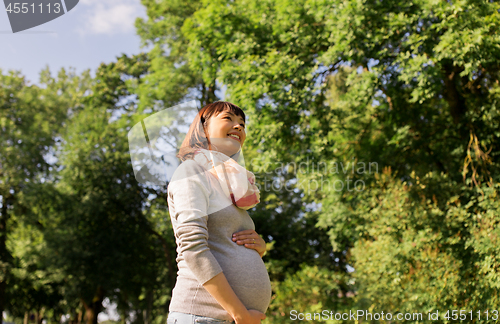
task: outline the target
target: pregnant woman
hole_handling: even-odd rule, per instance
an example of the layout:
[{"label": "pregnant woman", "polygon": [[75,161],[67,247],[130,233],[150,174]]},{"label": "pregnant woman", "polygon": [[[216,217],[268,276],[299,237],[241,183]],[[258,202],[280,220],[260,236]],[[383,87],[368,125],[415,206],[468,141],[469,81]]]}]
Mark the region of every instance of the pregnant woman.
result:
[{"label": "pregnant woman", "polygon": [[183,161],[176,170],[168,186],[168,200],[169,210],[177,245],[177,255],[178,273],[169,309],[168,324],[216,323],[257,324],[264,318],[271,299],[271,287],[269,277],[262,257],[265,252],[265,241],[256,233],[254,224],[247,211],[259,202],[259,191],[255,185],[255,176],[236,162],[246,137],[245,128],[245,115],[239,107],[231,103],[218,101],[201,108],[192,124],[177,156]]}]

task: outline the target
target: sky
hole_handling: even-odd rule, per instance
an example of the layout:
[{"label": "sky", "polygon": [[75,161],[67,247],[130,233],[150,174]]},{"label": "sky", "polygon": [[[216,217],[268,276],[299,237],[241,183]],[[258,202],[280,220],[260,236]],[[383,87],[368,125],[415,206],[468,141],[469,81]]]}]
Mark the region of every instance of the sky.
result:
[{"label": "sky", "polygon": [[72,10],[53,20],[36,27],[13,34],[4,5],[0,7],[0,68],[5,75],[8,70],[19,70],[33,84],[38,83],[40,71],[48,65],[53,76],[63,67],[67,69],[73,66],[78,74],[89,68],[94,73],[101,62],[109,63],[122,54],[132,55],[148,50],[140,47],[140,39],[136,34],[134,24],[137,17],[146,18],[146,12],[139,0],[81,0]]}]

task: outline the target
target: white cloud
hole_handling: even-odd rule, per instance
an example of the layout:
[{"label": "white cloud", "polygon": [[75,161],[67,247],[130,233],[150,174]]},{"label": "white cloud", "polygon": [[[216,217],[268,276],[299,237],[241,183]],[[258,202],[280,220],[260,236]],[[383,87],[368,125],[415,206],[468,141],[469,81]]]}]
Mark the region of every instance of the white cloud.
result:
[{"label": "white cloud", "polygon": [[109,35],[123,33],[132,33],[135,29],[134,25],[136,17],[146,17],[145,8],[141,5],[140,0],[108,0],[104,1],[100,0],[81,0],[80,3],[87,7],[83,17],[84,22],[79,30],[80,34],[107,34]]}]

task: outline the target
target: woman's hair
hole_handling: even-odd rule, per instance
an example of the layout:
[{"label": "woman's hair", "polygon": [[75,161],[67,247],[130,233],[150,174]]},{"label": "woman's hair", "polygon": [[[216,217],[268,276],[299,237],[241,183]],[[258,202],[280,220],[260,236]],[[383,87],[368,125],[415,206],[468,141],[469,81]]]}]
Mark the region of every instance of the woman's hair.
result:
[{"label": "woman's hair", "polygon": [[[178,153],[176,156],[183,161],[192,158],[195,151],[200,148],[208,149],[212,149],[212,145],[211,145],[207,130],[208,123],[210,118],[224,111],[229,111],[242,118],[245,122],[245,115],[241,108],[229,102],[223,101],[219,101],[208,104],[200,109],[189,129]],[[204,133],[206,137],[203,136]]]}]

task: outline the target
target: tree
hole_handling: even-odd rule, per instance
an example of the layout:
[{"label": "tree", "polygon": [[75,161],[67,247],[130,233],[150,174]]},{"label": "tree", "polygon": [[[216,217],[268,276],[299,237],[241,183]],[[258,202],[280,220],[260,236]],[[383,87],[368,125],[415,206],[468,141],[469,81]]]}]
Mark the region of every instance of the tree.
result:
[{"label": "tree", "polygon": [[78,300],[84,308],[87,323],[97,323],[97,316],[103,310],[102,302],[106,296],[121,302],[120,307],[129,309],[128,303],[141,295],[143,289],[150,290],[155,287],[158,272],[156,260],[161,250],[157,248],[157,237],[151,235],[152,229],[144,214],[144,206],[148,193],[140,187],[133,175],[128,147],[127,134],[131,121],[129,114],[135,112],[133,94],[129,92],[129,87],[138,82],[149,66],[143,54],[132,58],[122,56],[109,65],[102,64],[98,70],[90,94],[86,99],[84,108],[73,117],[63,136],[64,143],[58,157],[63,168],[59,173],[60,180],[50,185],[54,188],[46,198],[55,201],[54,212],[39,214],[42,218],[46,217],[45,238],[50,249],[57,257],[52,262],[62,270],[68,279],[65,286],[65,300]]},{"label": "tree", "polygon": [[51,171],[51,165],[47,161],[44,156],[51,153],[54,149],[59,133],[72,109],[78,108],[81,91],[85,92],[88,79],[88,72],[79,77],[72,72],[68,73],[63,69],[59,72],[57,79],[52,77],[48,69],[41,72],[40,82],[42,87],[30,85],[20,73],[12,71],[7,75],[0,71],[0,119],[2,130],[0,137],[1,144],[0,155],[0,191],[1,203],[0,226],[0,265],[2,269],[0,277],[0,313],[12,306],[9,302],[16,293],[11,290],[15,287],[9,283],[17,281],[12,272],[19,260],[8,247],[9,237],[15,228],[17,223],[23,223],[22,212],[24,208],[19,204],[19,199],[28,185],[42,183]]},{"label": "tree", "polygon": [[215,67],[209,70],[204,69],[205,65],[190,61],[186,54],[186,46],[187,40],[181,30],[185,20],[193,14],[202,4],[197,1],[161,1],[143,0],[142,3],[146,8],[148,19],[138,18],[136,22],[137,31],[142,40],[143,45],[155,46],[148,54],[151,64],[149,72],[141,86],[136,90],[141,99],[138,106],[143,109],[150,109],[157,111],[173,106],[184,100],[198,99],[203,106],[218,99],[215,75]]}]

